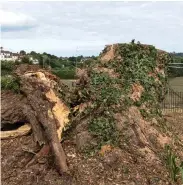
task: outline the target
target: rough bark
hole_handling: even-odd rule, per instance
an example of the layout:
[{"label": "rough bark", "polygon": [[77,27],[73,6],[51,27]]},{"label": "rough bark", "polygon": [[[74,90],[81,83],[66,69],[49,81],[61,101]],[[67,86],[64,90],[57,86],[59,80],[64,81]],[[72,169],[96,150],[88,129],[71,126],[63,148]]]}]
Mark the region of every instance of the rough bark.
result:
[{"label": "rough bark", "polygon": [[34,73],[30,72],[21,76],[21,84],[22,90],[27,98],[28,104],[27,109],[23,109],[26,111],[33,129],[36,140],[41,141],[47,145],[50,145],[52,151],[55,158],[55,162],[57,166],[59,173],[66,172],[68,171],[65,154],[61,144],[60,145],[62,131],[66,123],[68,122],[67,117],[69,113],[68,108],[64,104],[55,94],[53,90],[54,86],[55,86],[56,82],[47,77],[43,71]]},{"label": "rough bark", "polygon": [[28,122],[31,124],[35,142],[36,142],[41,146],[43,150],[40,150],[39,154],[34,157],[39,157],[43,151],[45,147],[50,148],[52,152],[55,159],[55,163],[60,174],[64,172],[68,172],[68,168],[64,151],[61,144],[61,137],[62,131],[69,120],[68,121],[69,110],[62,100],[56,94],[55,90],[58,84],[55,76],[51,74],[47,71],[39,69],[38,66],[33,67],[29,65],[20,65],[16,70],[15,75],[19,77],[20,81],[20,90],[21,94],[15,94],[6,92],[2,93],[2,107],[1,114],[2,124],[10,123],[14,124],[21,121]]},{"label": "rough bark", "polygon": [[34,141],[40,145],[41,147],[44,144],[46,144],[45,139],[44,132],[42,128],[40,123],[39,122],[36,117],[37,115],[37,114],[32,108],[29,104],[25,104],[23,108],[23,112],[25,116],[26,115],[27,120],[29,120],[29,122],[31,125],[33,133],[34,139]]},{"label": "rough bark", "polygon": [[1,125],[3,128],[3,125],[9,123],[9,124],[13,124],[17,122],[26,121],[26,117],[23,112],[23,108],[22,110],[23,105],[26,101],[27,100],[23,96],[19,94],[15,94],[9,91],[2,91],[1,94]]},{"label": "rough bark", "polygon": [[[57,165],[57,166],[59,173],[66,172],[68,171],[68,167],[67,167],[65,154],[63,150],[62,146],[59,140],[59,138],[57,134],[57,128],[56,121],[53,116],[51,110],[53,106],[48,101],[44,100],[44,96],[38,91],[36,91],[32,94],[27,94],[27,98],[32,110],[36,111],[37,116],[34,119],[36,120],[37,117],[37,122],[41,124],[43,128],[41,131],[39,128],[39,133],[38,132],[37,125],[39,125],[32,122],[33,127],[36,127],[36,133],[37,131],[36,137],[40,132],[42,135],[44,134],[46,138],[43,141],[46,143],[44,144],[50,145],[51,148],[54,156],[55,158],[55,162]],[[44,132],[44,133],[41,132],[45,131]]]}]

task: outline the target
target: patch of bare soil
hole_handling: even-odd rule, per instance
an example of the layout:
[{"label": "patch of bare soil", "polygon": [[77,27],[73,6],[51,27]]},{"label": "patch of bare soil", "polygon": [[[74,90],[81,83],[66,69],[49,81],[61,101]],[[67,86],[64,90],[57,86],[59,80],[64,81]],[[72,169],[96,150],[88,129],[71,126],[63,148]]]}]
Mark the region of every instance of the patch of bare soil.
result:
[{"label": "patch of bare soil", "polygon": [[170,131],[174,134],[172,138],[173,138],[175,145],[176,145],[177,143],[177,147],[175,146],[177,151],[177,154],[181,157],[181,161],[183,161],[183,113],[182,111],[180,112],[169,112],[165,113],[164,117],[166,118],[167,126]]},{"label": "patch of bare soil", "polygon": [[86,157],[86,154],[79,153],[76,149],[76,145],[74,140],[66,140],[62,143],[67,157],[69,168],[71,173],[70,176],[66,175],[60,176],[55,169],[52,156],[43,157],[38,160],[38,162],[28,167],[25,166],[32,158],[37,149],[31,135],[7,140],[2,140],[2,153],[1,157],[2,165],[2,184],[5,185],[32,185],[36,184],[41,185],[83,185],[87,184],[92,185],[122,185],[120,184],[129,185],[140,185],[144,184],[153,185],[160,185],[171,184],[167,170],[162,163],[153,163],[149,162],[134,149],[134,151],[123,150],[116,148],[112,148],[101,153],[91,157]]},{"label": "patch of bare soil", "polygon": [[110,60],[114,59],[115,56],[114,51],[114,47],[117,45],[114,44],[112,45],[106,46],[106,51],[105,55],[102,55],[101,57],[101,61],[106,62],[110,61]]},{"label": "patch of bare soil", "polygon": [[171,125],[171,127],[175,132],[181,136],[183,136],[183,125],[182,127],[183,121],[182,123],[183,119],[183,110],[179,112],[168,112],[164,114],[164,118],[165,117],[167,122],[170,127]]}]

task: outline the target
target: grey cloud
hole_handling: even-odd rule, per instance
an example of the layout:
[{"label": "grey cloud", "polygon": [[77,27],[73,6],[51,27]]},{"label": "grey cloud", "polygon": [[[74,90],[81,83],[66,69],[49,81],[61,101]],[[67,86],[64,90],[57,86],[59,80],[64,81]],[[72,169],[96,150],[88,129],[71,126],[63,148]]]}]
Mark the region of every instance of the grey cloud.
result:
[{"label": "grey cloud", "polygon": [[[48,50],[58,52],[58,46],[60,51],[69,52],[73,53],[77,45],[84,52],[98,53],[98,49],[102,48],[106,44],[117,42],[128,42],[134,38],[137,40],[150,44],[154,44],[156,47],[171,51],[174,50],[180,51],[183,49],[181,40],[181,36],[183,31],[183,3],[179,2],[25,2],[9,2],[4,4],[3,9],[9,11],[15,12],[18,11],[29,16],[34,16],[39,24],[31,29],[27,30],[21,30],[21,33],[16,31],[11,30],[11,33],[1,33],[5,44],[7,39],[9,44],[13,42],[13,38],[21,39],[32,45],[29,47],[34,47],[34,44],[43,50]],[[46,39],[51,41],[51,45],[46,46],[39,41]],[[30,43],[27,38],[32,39]]]}]

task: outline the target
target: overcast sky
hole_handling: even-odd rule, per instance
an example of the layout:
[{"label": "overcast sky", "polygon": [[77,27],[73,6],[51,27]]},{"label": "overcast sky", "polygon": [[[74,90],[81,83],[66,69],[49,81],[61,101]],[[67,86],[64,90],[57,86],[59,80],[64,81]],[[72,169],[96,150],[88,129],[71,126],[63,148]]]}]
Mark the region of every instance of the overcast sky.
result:
[{"label": "overcast sky", "polygon": [[58,56],[85,55],[98,55],[106,44],[130,42],[133,39],[142,43],[150,44],[154,45],[158,48],[169,51],[183,52],[183,2],[32,2],[2,2],[0,10],[1,38],[1,45],[5,48],[15,51],[19,51],[23,49],[28,52],[33,50],[39,52],[47,52]]}]

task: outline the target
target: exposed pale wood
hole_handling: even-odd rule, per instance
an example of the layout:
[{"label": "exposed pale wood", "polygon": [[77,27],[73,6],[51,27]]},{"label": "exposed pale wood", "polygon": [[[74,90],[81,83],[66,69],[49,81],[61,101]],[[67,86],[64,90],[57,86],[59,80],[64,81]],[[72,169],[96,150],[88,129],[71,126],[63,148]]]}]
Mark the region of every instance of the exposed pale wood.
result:
[{"label": "exposed pale wood", "polygon": [[27,99],[27,103],[24,107],[24,113],[31,124],[33,130],[35,141],[38,141],[40,145],[44,142],[45,146],[49,145],[55,159],[55,164],[57,165],[57,169],[60,174],[64,172],[68,172],[68,170],[65,153],[60,142],[61,140],[61,134],[63,129],[68,122],[68,118],[69,110],[64,104],[61,99],[56,96],[54,89],[56,82],[52,76],[46,72],[42,71],[30,72],[26,72],[20,76],[21,80],[21,89]]},{"label": "exposed pale wood", "polygon": [[31,130],[31,126],[27,124],[24,125],[15,130],[7,131],[0,131],[0,138],[3,139],[8,139],[17,137],[22,136],[29,134]]}]

